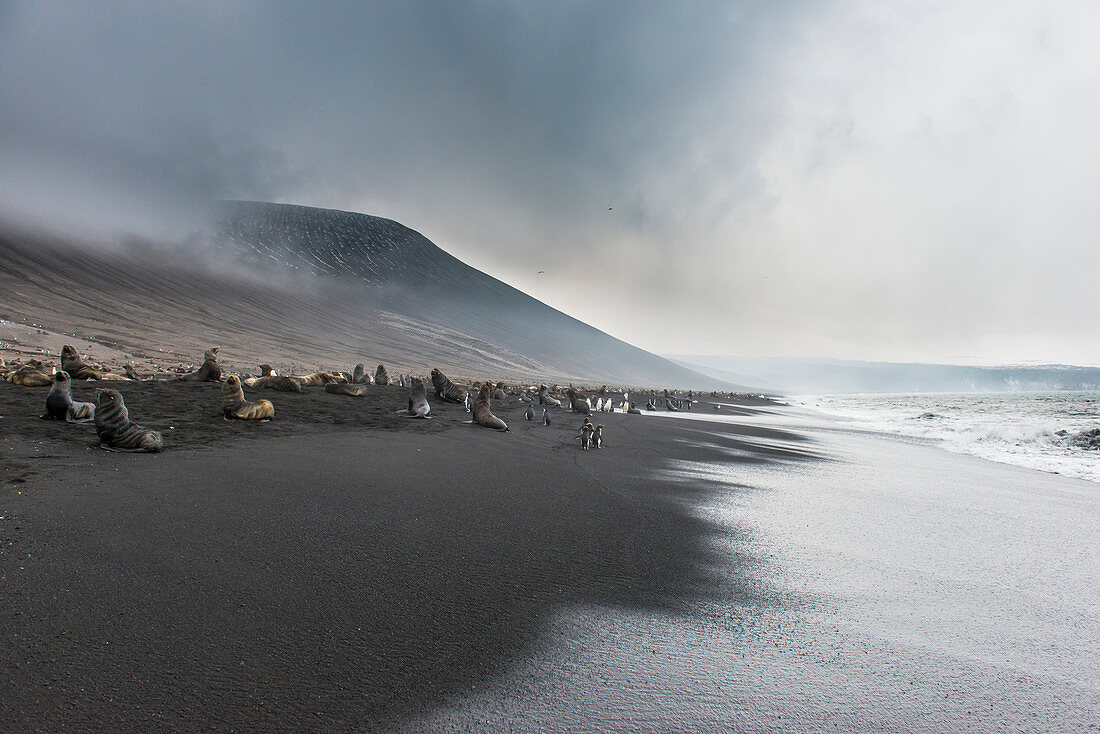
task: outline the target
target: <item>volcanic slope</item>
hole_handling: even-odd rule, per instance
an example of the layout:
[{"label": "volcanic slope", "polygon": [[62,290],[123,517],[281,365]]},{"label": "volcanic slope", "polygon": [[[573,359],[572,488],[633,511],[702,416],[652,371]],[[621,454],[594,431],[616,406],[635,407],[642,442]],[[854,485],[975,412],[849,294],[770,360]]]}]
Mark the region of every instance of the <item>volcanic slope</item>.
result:
[{"label": "volcanic slope", "polygon": [[417,372],[436,366],[460,376],[546,379],[694,388],[725,387],[711,379],[605,334],[459,261],[418,233],[392,220],[360,214],[301,206],[252,202],[228,202],[211,241],[168,248],[136,243],[108,248],[83,246],[13,228],[0,229],[0,318],[36,324],[122,349],[140,357],[193,359],[211,344],[220,344],[226,364],[248,366],[255,362],[335,368],[361,362]]}]

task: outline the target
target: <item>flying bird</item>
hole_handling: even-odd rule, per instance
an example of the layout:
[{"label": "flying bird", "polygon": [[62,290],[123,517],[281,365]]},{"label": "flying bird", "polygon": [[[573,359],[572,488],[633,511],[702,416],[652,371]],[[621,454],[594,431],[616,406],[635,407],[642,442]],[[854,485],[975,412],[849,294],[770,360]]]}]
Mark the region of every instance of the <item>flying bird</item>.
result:
[{"label": "flying bird", "polygon": [[542,274],[546,271],[541,270],[536,273],[537,274]]}]

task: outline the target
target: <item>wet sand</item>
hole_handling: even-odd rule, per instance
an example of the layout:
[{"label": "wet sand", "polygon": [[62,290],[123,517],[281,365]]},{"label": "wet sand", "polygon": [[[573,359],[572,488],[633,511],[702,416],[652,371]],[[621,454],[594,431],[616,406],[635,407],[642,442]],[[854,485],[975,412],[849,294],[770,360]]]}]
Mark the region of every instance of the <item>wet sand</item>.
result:
[{"label": "wet sand", "polygon": [[277,404],[277,420],[257,426],[226,422],[217,416],[217,385],[143,383],[123,388],[136,420],[166,433],[169,449],[161,455],[112,454],[92,448],[94,429],[35,419],[47,390],[0,385],[0,450],[4,456],[0,536],[0,634],[5,640],[0,715],[19,731],[242,730],[377,731],[1082,731],[1099,718],[1098,496],[1093,485],[837,430],[778,407],[732,406],[723,422],[600,414],[607,428],[606,449],[584,453],[573,442],[578,416],[555,410],[552,427],[524,422],[521,403],[493,407],[513,428],[505,435],[468,425],[462,408],[432,403],[437,419],[420,423],[394,415],[405,394],[398,388],[375,388],[362,400],[307,389],[302,395],[263,392]]},{"label": "wet sand", "polygon": [[[276,403],[276,420],[260,425],[225,421],[218,417],[216,384],[133,383],[121,386],[135,420],[165,433],[168,449],[160,455],[113,454],[94,448],[94,427],[42,421],[36,417],[48,389],[0,385],[4,465],[0,631],[6,641],[0,710],[21,731],[55,730],[66,724],[99,731],[229,729],[370,730],[400,724],[484,687],[531,654],[554,611],[578,604],[683,611],[697,597],[715,594],[708,526],[688,511],[695,488],[651,481],[654,446],[675,448],[677,430],[640,416],[605,415],[607,449],[583,453],[573,439],[580,419],[558,409],[552,427],[522,420],[523,404],[493,407],[513,428],[508,435],[465,424],[463,408],[432,403],[437,419],[417,422],[393,414],[404,402],[401,388],[374,388],[366,399],[330,395],[317,388],[298,394],[264,393]],[[77,400],[94,386],[76,384]]]}]

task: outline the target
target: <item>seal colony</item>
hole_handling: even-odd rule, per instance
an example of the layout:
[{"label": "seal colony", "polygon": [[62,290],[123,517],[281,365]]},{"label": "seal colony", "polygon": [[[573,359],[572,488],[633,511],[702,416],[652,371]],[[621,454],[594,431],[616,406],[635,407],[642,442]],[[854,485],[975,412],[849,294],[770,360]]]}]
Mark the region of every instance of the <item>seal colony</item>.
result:
[{"label": "seal colony", "polygon": [[[377,405],[378,400],[400,385],[405,395],[405,407],[395,412],[414,418],[433,418],[425,379],[402,371],[395,380],[389,376],[386,367],[379,363],[373,375],[359,362],[351,373],[321,370],[293,376],[282,376],[269,363],[260,364],[260,376],[225,375],[219,361],[219,346],[207,349],[200,369],[187,372],[182,368],[167,373],[154,366],[148,377],[141,378],[130,362],[125,365],[126,376],[104,366],[88,364],[71,344],[62,348],[59,362],[89,380],[117,380],[126,384],[149,382],[164,384],[174,376],[178,381],[197,383],[219,382],[218,414],[227,420],[268,421],[275,417],[275,406],[269,399],[246,400],[245,388],[304,393],[308,388],[321,387],[328,395],[365,398],[368,405]],[[518,410],[514,414],[532,425],[552,426],[551,409],[566,406],[565,410],[584,414],[586,427],[581,429],[582,448],[601,448],[603,425],[593,426],[589,417],[594,411],[640,414],[627,389],[582,389],[569,385],[527,385],[488,380],[473,382],[474,393],[451,381],[438,367],[429,372],[434,395],[445,404],[463,405],[472,418],[464,422],[510,434],[507,421],[492,410],[493,404]],[[98,389],[95,403],[73,400],[73,374],[31,358],[26,362],[0,362],[0,377],[12,383],[35,387],[50,386],[41,418],[76,424],[94,422],[99,445],[105,449],[154,453],[166,448],[161,433],[132,422],[123,395],[116,389]],[[691,410],[693,392],[685,398],[666,390],[647,399],[646,410]],[[343,415],[335,423],[347,422]]]}]

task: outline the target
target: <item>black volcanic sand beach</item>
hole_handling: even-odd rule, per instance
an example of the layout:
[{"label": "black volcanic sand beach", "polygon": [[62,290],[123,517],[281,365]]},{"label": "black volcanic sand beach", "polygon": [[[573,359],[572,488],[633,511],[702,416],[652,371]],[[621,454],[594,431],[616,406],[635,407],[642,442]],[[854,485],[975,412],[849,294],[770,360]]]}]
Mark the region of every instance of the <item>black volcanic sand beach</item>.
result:
[{"label": "black volcanic sand beach", "polygon": [[[754,464],[819,461],[812,441],[784,430],[734,425],[719,427],[720,444],[695,445],[692,424],[622,414],[598,415],[607,432],[603,451],[580,452],[574,439],[580,416],[554,409],[552,427],[524,421],[519,401],[493,407],[513,428],[508,435],[465,424],[467,412],[432,400],[434,420],[410,420],[394,413],[406,402],[403,388],[372,386],[364,399],[331,395],[316,387],[299,394],[246,390],[276,403],[276,420],[256,425],[221,419],[218,384],[119,383],[134,421],[163,432],[168,450],[156,455],[117,454],[96,449],[94,427],[39,420],[47,389],[0,385],[0,451],[3,458],[0,533],[0,632],[5,640],[0,711],[4,725],[18,731],[371,730],[398,725],[483,689],[532,652],[555,611],[581,604],[687,614],[700,599],[748,606],[782,604],[777,595],[746,580],[739,565],[714,552],[714,528],[691,511],[693,501],[711,491],[707,484],[655,480],[656,459],[732,460]],[[76,383],[73,397],[91,400],[96,384]]]}]

